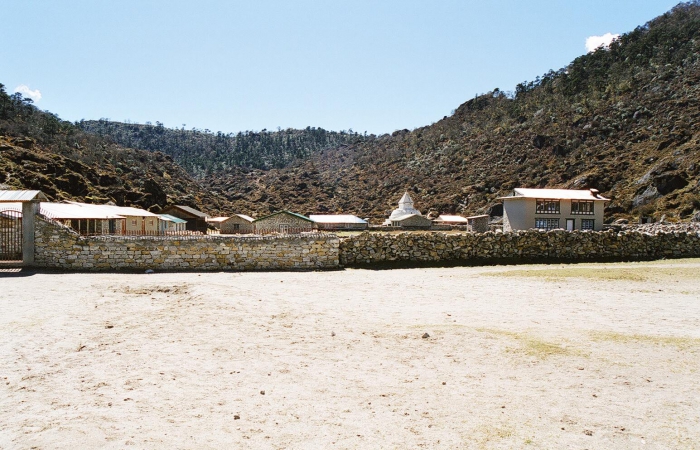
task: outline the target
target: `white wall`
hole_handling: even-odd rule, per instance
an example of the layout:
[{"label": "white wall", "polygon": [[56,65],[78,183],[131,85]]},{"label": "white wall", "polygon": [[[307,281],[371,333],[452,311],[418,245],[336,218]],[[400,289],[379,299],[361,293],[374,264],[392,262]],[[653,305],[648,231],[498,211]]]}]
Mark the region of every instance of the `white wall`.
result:
[{"label": "white wall", "polygon": [[525,230],[534,228],[536,218],[542,218],[559,219],[559,225],[562,229],[566,227],[566,219],[575,219],[575,230],[581,230],[581,219],[594,219],[594,230],[598,231],[602,230],[604,219],[604,201],[594,201],[594,215],[571,214],[571,205],[572,201],[568,199],[564,199],[560,201],[560,214],[536,214],[536,199],[532,198],[513,198],[504,201],[503,231]]}]

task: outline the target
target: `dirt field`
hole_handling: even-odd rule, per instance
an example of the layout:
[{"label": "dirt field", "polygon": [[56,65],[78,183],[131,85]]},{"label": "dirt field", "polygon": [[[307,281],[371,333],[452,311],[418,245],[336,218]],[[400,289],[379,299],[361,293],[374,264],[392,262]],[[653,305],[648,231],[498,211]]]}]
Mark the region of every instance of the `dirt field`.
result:
[{"label": "dirt field", "polygon": [[635,449],[700,448],[700,260],[647,263],[421,269],[381,271],[353,270],[311,273],[92,274],[0,275],[0,448],[206,448],[445,448],[518,448]]}]

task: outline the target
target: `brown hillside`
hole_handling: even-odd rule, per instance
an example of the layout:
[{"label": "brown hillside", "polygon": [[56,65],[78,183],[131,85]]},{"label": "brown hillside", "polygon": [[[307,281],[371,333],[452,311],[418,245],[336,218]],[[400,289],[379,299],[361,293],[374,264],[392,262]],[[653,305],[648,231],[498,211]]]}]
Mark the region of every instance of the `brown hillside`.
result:
[{"label": "brown hillside", "polygon": [[67,200],[95,203],[113,202],[119,205],[157,209],[169,203],[179,203],[198,207],[205,205],[213,209],[221,209],[222,200],[205,192],[191,177],[168,157],[162,154],[110,146],[105,146],[98,155],[85,150],[91,146],[82,139],[90,139],[89,135],[75,141],[76,146],[70,154],[60,154],[53,145],[41,145],[31,138],[0,136],[0,186],[5,189],[37,189],[43,191],[52,201]]},{"label": "brown hillside", "polygon": [[211,188],[230,198],[236,210],[262,213],[285,207],[303,213],[348,212],[380,221],[395,205],[404,190],[411,191],[419,210],[449,213],[474,214],[490,211],[514,187],[598,188],[612,200],[608,206],[608,220],[641,214],[666,215],[669,219],[686,220],[700,209],[700,137],[699,133],[700,65],[698,54],[700,43],[700,3],[679,4],[674,10],[629,33],[610,47],[579,58],[565,69],[549,73],[534,82],[519,85],[516,95],[495,90],[464,103],[452,115],[430,126],[410,131],[404,130],[356,144],[318,152],[294,166],[275,170],[232,171],[206,179]]}]

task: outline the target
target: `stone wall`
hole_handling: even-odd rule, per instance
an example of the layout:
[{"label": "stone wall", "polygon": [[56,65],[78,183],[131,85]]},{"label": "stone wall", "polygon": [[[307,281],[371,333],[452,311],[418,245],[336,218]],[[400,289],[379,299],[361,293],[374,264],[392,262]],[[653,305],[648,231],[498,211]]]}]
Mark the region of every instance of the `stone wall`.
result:
[{"label": "stone wall", "polygon": [[502,262],[622,260],[688,257],[700,257],[700,227],[681,230],[660,230],[652,233],[641,231],[607,231],[603,232],[554,230],[546,232],[534,230],[500,233],[488,232],[479,234],[411,233],[388,234],[384,233],[366,233],[342,239],[340,243],[340,264],[344,266],[358,266],[382,264],[452,263],[461,264],[477,264]]},{"label": "stone wall", "polygon": [[73,270],[264,270],[333,269],[342,266],[375,266],[385,264],[485,264],[499,262],[625,260],[689,257],[700,257],[700,224],[600,232],[555,230],[547,232],[533,230],[504,233],[499,232],[446,234],[432,232],[374,233],[366,232],[340,240],[334,235],[315,233],[285,236],[260,236],[254,235],[232,236],[132,237],[113,236],[97,237],[81,237],[69,228],[39,218],[36,222],[35,263],[37,267]]},{"label": "stone wall", "polygon": [[142,237],[109,236],[99,237],[82,237],[68,228],[38,218],[36,222],[35,249],[35,267],[88,271],[131,270],[269,270],[330,269],[337,268],[339,261],[339,240],[333,235],[314,233],[303,235],[275,237],[249,236],[222,236]]}]

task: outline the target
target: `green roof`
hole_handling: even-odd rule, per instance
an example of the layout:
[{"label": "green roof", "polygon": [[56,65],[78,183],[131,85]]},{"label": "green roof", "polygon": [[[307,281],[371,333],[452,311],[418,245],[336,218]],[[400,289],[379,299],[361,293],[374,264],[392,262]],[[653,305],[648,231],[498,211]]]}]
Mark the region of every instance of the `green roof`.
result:
[{"label": "green roof", "polygon": [[303,220],[314,223],[313,222],[310,218],[309,218],[303,215],[285,210],[282,210],[260,218],[254,220],[253,222],[258,222],[265,219],[281,214],[285,214],[290,215]]},{"label": "green roof", "polygon": [[157,214],[161,217],[163,217],[175,223],[186,223],[188,222],[184,219],[179,218],[171,215],[165,214]]}]

